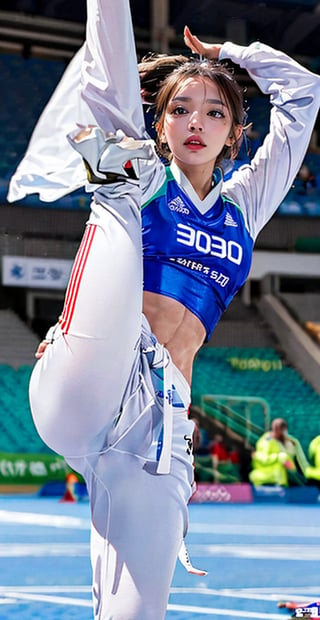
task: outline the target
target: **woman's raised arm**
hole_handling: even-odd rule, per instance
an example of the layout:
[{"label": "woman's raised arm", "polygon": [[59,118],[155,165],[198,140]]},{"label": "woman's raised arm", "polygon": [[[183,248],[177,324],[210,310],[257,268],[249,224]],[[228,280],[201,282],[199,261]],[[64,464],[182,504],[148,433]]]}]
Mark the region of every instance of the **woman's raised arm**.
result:
[{"label": "woman's raised arm", "polygon": [[225,184],[224,191],[240,205],[247,220],[248,229],[254,239],[279,206],[288,192],[299,170],[310,142],[311,136],[319,109],[320,99],[320,76],[313,73],[282,52],[258,42],[245,47],[228,42],[223,45],[219,56],[220,60],[229,59],[246,69],[250,77],[256,82],[262,93],[269,95],[271,107],[269,132],[251,162],[238,169]]}]

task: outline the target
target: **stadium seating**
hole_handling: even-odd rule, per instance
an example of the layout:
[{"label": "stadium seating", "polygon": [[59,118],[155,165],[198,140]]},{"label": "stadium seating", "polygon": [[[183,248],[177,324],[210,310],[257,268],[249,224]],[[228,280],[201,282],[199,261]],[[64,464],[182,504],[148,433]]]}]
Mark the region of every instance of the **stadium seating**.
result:
[{"label": "stadium seating", "polygon": [[[300,439],[302,446],[305,451],[311,439],[319,433],[320,405],[320,396],[301,377],[293,368],[286,365],[275,349],[270,347],[266,348],[224,347],[219,348],[207,347],[200,350],[194,365],[192,399],[194,405],[201,407],[203,395],[225,395],[247,397],[259,397],[267,401],[269,406],[271,419],[281,416],[287,420],[290,432]],[[258,424],[262,426],[261,417]]]},{"label": "stadium seating", "polygon": [[13,367],[0,363],[0,452],[19,453],[38,453],[49,452],[49,450],[43,443],[37,433],[33,423],[30,411],[28,396],[28,385],[32,367],[30,366],[23,366],[16,370]]},{"label": "stadium seating", "polygon": [[0,452],[15,452],[19,453],[26,452],[31,453],[48,452],[36,431],[31,417],[28,394],[28,385],[34,361],[34,355],[39,339],[12,310],[0,310]]}]

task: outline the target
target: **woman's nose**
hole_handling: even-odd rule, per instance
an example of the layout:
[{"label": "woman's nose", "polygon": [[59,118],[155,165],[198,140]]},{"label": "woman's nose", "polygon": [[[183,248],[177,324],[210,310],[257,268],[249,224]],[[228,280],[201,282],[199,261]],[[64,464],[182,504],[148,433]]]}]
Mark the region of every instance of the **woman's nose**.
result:
[{"label": "woman's nose", "polygon": [[196,114],[193,114],[189,121],[189,130],[192,131],[197,131],[201,132],[203,129],[203,125],[201,121],[200,117],[198,113],[194,113]]}]

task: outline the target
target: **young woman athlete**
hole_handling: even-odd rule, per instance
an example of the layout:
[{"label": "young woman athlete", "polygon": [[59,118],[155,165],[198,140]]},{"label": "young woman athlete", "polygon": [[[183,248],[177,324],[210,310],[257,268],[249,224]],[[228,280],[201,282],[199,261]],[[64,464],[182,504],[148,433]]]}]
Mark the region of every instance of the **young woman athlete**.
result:
[{"label": "young woman athlete", "polygon": [[[79,56],[82,64],[82,96],[97,127],[79,127],[68,135],[75,154],[83,159],[94,191],[90,217],[73,268],[61,318],[40,347],[30,386],[31,408],[38,431],[48,445],[66,458],[70,465],[85,477],[90,499],[92,522],[91,553],[93,572],[94,617],[101,620],[163,620],[176,561],[187,527],[187,504],[192,492],[192,423],[187,416],[193,360],[202,343],[210,336],[218,320],[248,275],[254,241],[288,191],[298,171],[308,145],[319,106],[320,78],[279,52],[257,42],[248,46],[203,44],[186,29],[184,38],[191,50],[205,55],[210,61],[179,60],[158,91],[157,64],[163,68],[164,59],[141,65],[142,95],[147,99],[154,94],[149,84],[156,85],[158,141],[170,152],[171,164],[166,168],[155,152],[145,133],[128,0],[92,0],[88,5],[87,41]],[[243,129],[244,117],[242,98],[233,75],[216,62],[227,58],[245,68],[272,103],[269,134],[251,163],[238,170],[225,184],[219,162],[237,154]],[[37,178],[34,186],[44,197],[51,180]]]}]

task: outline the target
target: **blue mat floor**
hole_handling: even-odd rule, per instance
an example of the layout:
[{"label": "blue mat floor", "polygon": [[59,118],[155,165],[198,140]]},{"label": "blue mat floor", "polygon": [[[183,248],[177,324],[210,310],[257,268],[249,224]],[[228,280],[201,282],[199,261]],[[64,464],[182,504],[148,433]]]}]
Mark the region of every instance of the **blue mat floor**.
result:
[{"label": "blue mat floor", "polygon": [[[317,601],[320,597],[319,559],[320,555],[320,537],[319,506],[253,504],[245,505],[190,505],[190,525],[187,542],[193,564],[208,571],[207,577],[190,576],[178,562],[171,590],[166,620],[203,620],[213,618],[228,620],[232,618],[275,620],[290,617],[290,612],[276,608],[279,600]],[[61,503],[55,498],[0,497],[0,620],[92,620],[91,597],[91,570],[89,558],[89,507],[87,503]]]}]

